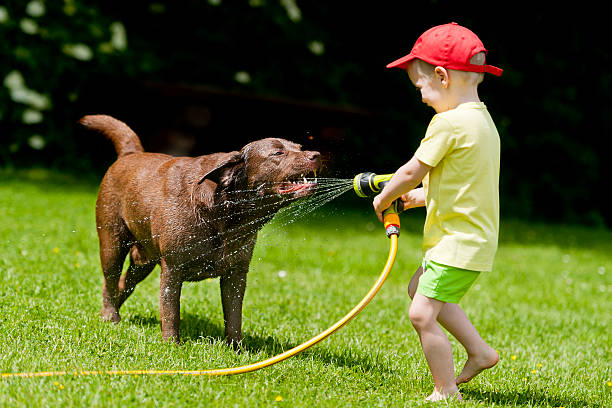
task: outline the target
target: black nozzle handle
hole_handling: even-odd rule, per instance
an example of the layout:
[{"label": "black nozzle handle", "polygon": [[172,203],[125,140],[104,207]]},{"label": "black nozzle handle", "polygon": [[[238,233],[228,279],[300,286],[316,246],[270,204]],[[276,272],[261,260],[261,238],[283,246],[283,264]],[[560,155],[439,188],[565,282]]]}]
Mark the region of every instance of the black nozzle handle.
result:
[{"label": "black nozzle handle", "polygon": [[370,172],[365,172],[359,174],[355,176],[353,183],[353,187],[356,194],[361,197],[371,197],[379,193],[389,181],[393,174],[378,175],[374,173]]}]

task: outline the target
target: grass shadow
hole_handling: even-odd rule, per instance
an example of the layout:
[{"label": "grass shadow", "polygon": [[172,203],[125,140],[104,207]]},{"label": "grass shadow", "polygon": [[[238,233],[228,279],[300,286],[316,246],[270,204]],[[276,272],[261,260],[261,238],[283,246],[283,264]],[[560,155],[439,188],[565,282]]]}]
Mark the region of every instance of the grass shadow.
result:
[{"label": "grass shadow", "polygon": [[27,185],[37,188],[41,192],[58,192],[67,191],[71,192],[96,193],[100,182],[102,179],[102,175],[87,173],[74,174],[36,167],[21,169],[4,169],[0,168],[0,182],[3,184],[16,184],[20,186]]},{"label": "grass shadow", "polygon": [[154,316],[145,316],[135,315],[125,319],[127,322],[142,326],[159,326],[160,322],[158,318]]},{"label": "grass shadow", "polygon": [[605,254],[609,254],[612,247],[612,230],[601,227],[597,228],[584,225],[574,225],[570,224],[537,222],[512,218],[502,218],[500,225],[499,244],[502,246],[508,244],[527,246],[555,246],[561,248],[572,248],[593,250]]},{"label": "grass shadow", "polygon": [[[224,341],[224,328],[211,320],[201,316],[189,313],[181,314],[181,341],[195,341],[203,339],[210,339],[210,341]],[[358,367],[364,371],[375,371],[392,372],[393,370],[381,369],[380,365],[375,365],[365,356],[357,356],[348,352],[337,353],[324,349],[315,350],[309,349],[295,356],[297,358],[310,358],[314,356],[324,363],[340,367]],[[258,353],[262,351],[270,357],[278,355],[299,345],[295,343],[280,341],[272,336],[260,336],[247,333],[243,333],[242,347],[246,351],[252,353]],[[157,326],[161,323],[157,317],[135,315],[125,320],[131,323],[147,326]]]},{"label": "grass shadow", "polygon": [[562,398],[558,396],[549,395],[539,390],[527,390],[518,392],[488,391],[479,390],[471,388],[463,389],[459,389],[466,400],[477,400],[486,403],[489,407],[494,403],[503,406],[544,406],[563,407],[567,408],[574,407],[578,408],[591,407],[602,407],[605,405],[594,404],[581,399],[571,398]]}]

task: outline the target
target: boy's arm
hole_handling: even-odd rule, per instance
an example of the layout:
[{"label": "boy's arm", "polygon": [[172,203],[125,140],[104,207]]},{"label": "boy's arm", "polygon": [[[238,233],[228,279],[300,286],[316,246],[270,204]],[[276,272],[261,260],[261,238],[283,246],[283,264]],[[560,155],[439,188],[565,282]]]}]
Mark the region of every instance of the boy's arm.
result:
[{"label": "boy's arm", "polygon": [[399,168],[395,173],[389,182],[384,188],[381,193],[374,198],[373,205],[378,218],[382,223],[382,212],[390,206],[394,200],[418,186],[421,181],[432,167],[422,162],[413,156],[411,160]]}]

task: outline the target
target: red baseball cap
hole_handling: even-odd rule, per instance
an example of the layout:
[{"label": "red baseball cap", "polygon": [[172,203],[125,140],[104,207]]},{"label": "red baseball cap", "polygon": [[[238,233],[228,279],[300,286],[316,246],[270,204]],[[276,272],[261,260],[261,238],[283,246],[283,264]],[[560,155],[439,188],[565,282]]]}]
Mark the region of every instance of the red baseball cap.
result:
[{"label": "red baseball cap", "polygon": [[408,62],[414,59],[420,59],[433,65],[451,69],[473,72],[486,72],[500,77],[504,70],[490,65],[478,65],[470,63],[470,59],[479,52],[487,52],[481,40],[470,30],[454,22],[447,24],[436,26],[428,30],[419,37],[409,54],[387,65],[387,68],[399,67],[406,70]]}]

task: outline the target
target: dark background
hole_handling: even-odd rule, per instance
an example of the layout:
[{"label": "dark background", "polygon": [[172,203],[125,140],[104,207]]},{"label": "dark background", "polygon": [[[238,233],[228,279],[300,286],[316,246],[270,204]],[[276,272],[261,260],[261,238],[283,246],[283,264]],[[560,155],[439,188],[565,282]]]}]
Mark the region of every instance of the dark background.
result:
[{"label": "dark background", "polygon": [[[497,124],[502,143],[501,198],[503,216],[610,227],[612,216],[607,199],[610,173],[606,158],[610,148],[611,92],[612,79],[609,25],[598,3],[577,4],[504,2],[498,4],[432,1],[288,1],[284,0],[92,1],[40,2],[45,11],[27,1],[6,1],[0,7],[0,79],[4,80],[0,93],[0,167],[16,168],[42,166],[99,179],[116,155],[107,140],[80,131],[75,122],[84,114],[106,113],[125,121],[140,135],[146,150],[191,155],[236,150],[254,139],[271,136],[284,137],[324,153],[329,177],[350,177],[361,171],[392,172],[412,156],[434,111],[423,104],[404,71],[384,69],[386,64],[408,53],[417,37],[431,26],[456,21],[477,33],[488,49],[488,63],[505,69],[502,78],[487,75],[479,93]],[[48,97],[48,107],[17,96],[5,78],[17,70],[28,88]],[[80,43],[90,50],[90,56],[74,57],[66,46]],[[116,26],[124,29],[127,46],[123,46]],[[43,116],[31,120],[33,110]]]}]

